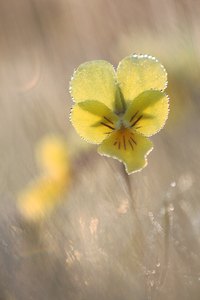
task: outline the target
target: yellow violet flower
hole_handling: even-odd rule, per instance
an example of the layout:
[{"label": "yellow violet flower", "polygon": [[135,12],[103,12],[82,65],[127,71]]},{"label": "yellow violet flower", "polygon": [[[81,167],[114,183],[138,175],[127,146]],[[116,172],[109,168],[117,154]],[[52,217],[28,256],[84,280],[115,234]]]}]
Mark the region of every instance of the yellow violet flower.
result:
[{"label": "yellow violet flower", "polygon": [[163,92],[167,86],[167,74],[164,68],[154,57],[146,55],[132,55],[123,59],[119,64],[116,73],[113,67],[109,62],[101,60],[87,62],[81,65],[75,71],[70,84],[70,91],[75,104],[72,109],[71,116],[71,120],[78,134],[87,141],[92,143],[99,144],[98,151],[101,155],[111,156],[121,161],[125,164],[126,170],[129,174],[142,169],[146,166],[147,162],[146,157],[153,148],[153,144],[148,138],[156,133],[163,127],[168,116],[168,96]]},{"label": "yellow violet flower", "polygon": [[59,198],[63,193],[65,187],[64,182],[54,181],[50,178],[41,177],[29,184],[28,187],[23,190],[20,195],[18,201],[18,206],[21,213],[27,220],[34,221],[42,220],[53,211],[56,205],[58,204]]},{"label": "yellow violet flower", "polygon": [[69,185],[70,179],[69,159],[68,156],[67,146],[64,140],[59,137],[51,135],[46,137],[40,142],[36,148],[36,157],[38,161],[39,166],[42,170],[41,176],[29,184],[20,194],[18,198],[18,206],[21,213],[26,219],[33,221],[37,221],[43,219],[45,216],[50,214],[58,203],[62,195]]}]

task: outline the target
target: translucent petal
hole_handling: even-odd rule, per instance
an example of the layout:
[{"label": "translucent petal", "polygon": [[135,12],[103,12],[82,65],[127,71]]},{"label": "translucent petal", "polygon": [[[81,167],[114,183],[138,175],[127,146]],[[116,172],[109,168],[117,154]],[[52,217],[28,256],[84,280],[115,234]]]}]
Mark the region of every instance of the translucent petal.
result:
[{"label": "translucent petal", "polygon": [[114,130],[115,122],[117,122],[118,118],[107,106],[100,102],[90,100],[92,101],[87,101],[76,104],[72,109],[71,115],[71,119],[72,123],[76,130],[79,135],[86,140],[92,143],[99,144]]},{"label": "translucent petal", "polygon": [[153,90],[149,90],[142,93],[132,101],[125,114],[124,119],[129,126],[133,128],[138,132],[146,136],[150,136],[158,132],[164,125],[168,116],[169,108],[168,98],[167,98],[166,94],[160,91]]},{"label": "translucent petal", "polygon": [[91,61],[80,65],[76,71],[75,71],[70,84],[70,88],[71,94],[74,99],[76,103],[88,100],[93,100],[102,102],[108,106],[108,107],[112,108],[114,107],[116,90],[116,78],[115,71],[112,65],[106,61],[100,60],[95,61]]},{"label": "translucent petal", "polygon": [[122,130],[115,131],[106,139],[102,143],[98,148],[98,152],[103,155],[112,157],[117,159],[121,161],[125,164],[126,170],[129,174],[140,170],[147,165],[146,157],[149,152],[153,149],[153,145],[151,141],[145,137],[129,129],[120,129]]},{"label": "translucent petal", "polygon": [[126,101],[131,101],[142,92],[151,89],[165,90],[167,83],[167,74],[163,66],[153,57],[145,55],[132,55],[123,59],[119,64],[117,71],[117,76],[121,91]]}]

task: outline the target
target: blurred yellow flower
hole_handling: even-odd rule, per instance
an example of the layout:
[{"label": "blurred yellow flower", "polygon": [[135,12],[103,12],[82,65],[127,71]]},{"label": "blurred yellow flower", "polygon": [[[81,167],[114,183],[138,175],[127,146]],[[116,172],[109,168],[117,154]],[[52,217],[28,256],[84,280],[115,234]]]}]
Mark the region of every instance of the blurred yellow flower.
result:
[{"label": "blurred yellow flower", "polygon": [[66,144],[64,140],[56,136],[48,136],[41,141],[36,149],[36,155],[39,165],[42,170],[42,175],[37,179],[29,184],[29,186],[23,190],[20,194],[18,198],[18,205],[20,211],[24,217],[30,220],[38,220],[42,219],[51,212],[58,203],[62,195],[69,185],[70,179],[69,161],[68,156],[67,148]]},{"label": "blurred yellow flower", "polygon": [[52,178],[58,179],[69,175],[69,161],[67,147],[65,140],[59,137],[55,136],[51,135],[53,136],[48,136],[43,139],[38,145],[36,149],[36,156],[38,163],[39,167],[41,167],[45,173],[46,174]]},{"label": "blurred yellow flower", "polygon": [[121,161],[125,164],[126,170],[129,174],[140,170],[145,167],[147,163],[146,156],[153,148],[153,144],[148,138],[156,133],[163,127],[168,116],[169,107],[167,95],[163,92],[167,85],[167,74],[164,68],[154,57],[146,55],[132,55],[123,59],[119,64],[116,72],[111,64],[105,61],[100,60],[87,62],[79,66],[77,70],[75,71],[70,84],[70,91],[75,103],[72,109],[71,116],[71,120],[78,134],[89,142],[99,144],[98,151],[101,155],[111,156]]}]

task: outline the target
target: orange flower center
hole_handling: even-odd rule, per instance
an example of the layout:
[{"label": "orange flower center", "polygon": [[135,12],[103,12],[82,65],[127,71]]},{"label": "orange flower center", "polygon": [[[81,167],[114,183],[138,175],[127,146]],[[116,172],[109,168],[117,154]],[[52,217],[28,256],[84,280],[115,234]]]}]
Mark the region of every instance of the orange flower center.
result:
[{"label": "orange flower center", "polygon": [[131,149],[134,150],[134,146],[138,145],[134,139],[134,133],[128,128],[122,127],[122,128],[116,131],[115,134],[115,140],[113,144],[115,146],[119,149],[124,149],[126,151],[127,149]]}]

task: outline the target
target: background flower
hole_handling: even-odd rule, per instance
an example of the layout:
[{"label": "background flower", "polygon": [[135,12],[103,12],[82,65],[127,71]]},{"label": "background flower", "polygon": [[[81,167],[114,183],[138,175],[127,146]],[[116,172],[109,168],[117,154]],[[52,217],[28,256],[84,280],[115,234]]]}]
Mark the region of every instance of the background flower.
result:
[{"label": "background flower", "polygon": [[21,213],[26,219],[35,221],[40,220],[50,214],[59,202],[64,192],[68,190],[70,179],[70,173],[68,153],[66,142],[61,138],[57,136],[52,135],[46,137],[40,142],[36,148],[36,155],[40,169],[41,169],[42,173],[37,179],[32,182],[25,188],[21,192],[18,198],[18,203],[19,209]]}]

